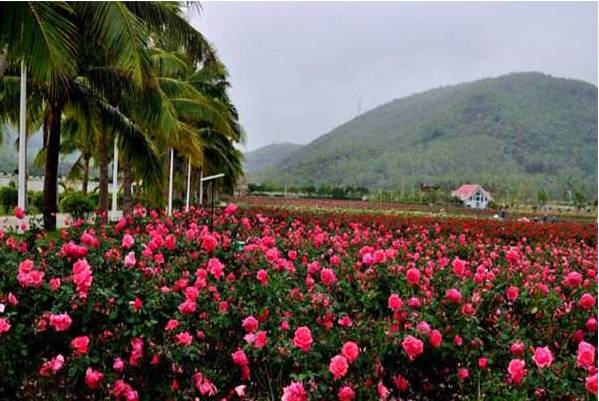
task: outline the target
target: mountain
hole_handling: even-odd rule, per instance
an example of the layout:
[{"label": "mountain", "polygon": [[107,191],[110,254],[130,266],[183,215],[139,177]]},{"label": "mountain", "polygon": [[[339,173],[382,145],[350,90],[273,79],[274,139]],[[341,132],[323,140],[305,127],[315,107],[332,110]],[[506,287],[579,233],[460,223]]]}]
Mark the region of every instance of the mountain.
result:
[{"label": "mountain", "polygon": [[552,197],[563,198],[566,191],[582,191],[596,200],[597,194],[597,86],[583,81],[559,78],[536,72],[517,73],[434,89],[395,100],[367,112],[343,124],[298,150],[272,167],[266,168],[252,176],[251,181],[280,184],[280,177],[285,176],[288,184],[305,185],[333,184],[393,189],[412,188],[422,182],[438,184],[447,190],[464,182],[477,182],[496,194],[536,197],[537,191],[544,190]]},{"label": "mountain", "polygon": [[245,153],[245,170],[251,177],[251,174],[269,167],[277,165],[284,161],[293,153],[301,149],[304,145],[288,143],[283,143],[279,144],[273,144]]}]

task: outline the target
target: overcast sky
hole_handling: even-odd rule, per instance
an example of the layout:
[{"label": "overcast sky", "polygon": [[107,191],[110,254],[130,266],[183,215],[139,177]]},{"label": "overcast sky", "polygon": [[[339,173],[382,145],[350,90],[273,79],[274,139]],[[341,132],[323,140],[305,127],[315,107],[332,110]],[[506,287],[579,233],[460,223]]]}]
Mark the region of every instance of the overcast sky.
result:
[{"label": "overcast sky", "polygon": [[597,84],[597,6],[596,2],[578,3],[436,3],[432,2],[360,3],[341,3],[203,2],[201,15],[193,15],[193,23],[215,46],[230,72],[232,86],[231,95],[239,110],[241,122],[247,133],[246,149],[252,150],[274,142],[307,143],[358,114],[360,102],[362,112],[394,99],[435,87],[518,71],[541,71],[555,76],[581,79]]}]

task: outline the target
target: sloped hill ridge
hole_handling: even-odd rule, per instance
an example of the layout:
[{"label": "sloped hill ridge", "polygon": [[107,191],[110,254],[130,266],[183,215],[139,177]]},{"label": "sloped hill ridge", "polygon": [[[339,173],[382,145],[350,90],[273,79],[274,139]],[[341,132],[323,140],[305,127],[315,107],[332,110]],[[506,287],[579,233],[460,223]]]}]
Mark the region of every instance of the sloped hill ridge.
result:
[{"label": "sloped hill ridge", "polygon": [[478,182],[496,192],[533,192],[544,189],[552,195],[561,197],[569,190],[583,190],[590,196],[597,197],[597,87],[584,81],[559,78],[536,72],[517,73],[434,89],[389,102],[357,117],[315,140],[276,165],[253,176],[254,181],[277,183],[281,170],[285,170],[288,181],[298,184],[312,184],[331,183],[343,185],[394,188],[415,186],[420,182],[438,183],[448,188],[463,182]]},{"label": "sloped hill ridge", "polygon": [[253,173],[278,164],[286,160],[290,155],[303,147],[303,145],[288,143],[283,143],[279,144],[273,144],[245,153],[245,171],[251,175]]}]

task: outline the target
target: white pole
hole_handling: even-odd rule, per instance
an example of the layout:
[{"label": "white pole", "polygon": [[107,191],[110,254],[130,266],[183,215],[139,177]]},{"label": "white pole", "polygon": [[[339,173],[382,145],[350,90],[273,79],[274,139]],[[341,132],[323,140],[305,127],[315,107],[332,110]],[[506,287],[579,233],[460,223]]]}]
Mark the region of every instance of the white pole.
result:
[{"label": "white pole", "polygon": [[20,105],[19,128],[19,149],[18,172],[18,207],[25,209],[26,207],[26,149],[27,145],[26,130],[26,67],[24,61],[22,61],[21,66],[20,91]]},{"label": "white pole", "polygon": [[170,158],[169,179],[168,200],[168,205],[167,212],[169,216],[172,214],[173,182],[173,167],[174,151],[172,147],[170,150]]},{"label": "white pole", "polygon": [[116,218],[117,206],[118,181],[118,147],[116,137],[114,140],[113,163],[113,172],[112,195],[112,210],[113,218]]},{"label": "white pole", "polygon": [[200,198],[199,203],[201,207],[203,203],[203,170],[200,170]]},{"label": "white pole", "polygon": [[186,203],[186,207],[185,209],[187,213],[189,211],[190,199],[190,193],[191,187],[190,189],[191,181],[191,160],[190,156],[188,160],[187,179],[187,186]]}]

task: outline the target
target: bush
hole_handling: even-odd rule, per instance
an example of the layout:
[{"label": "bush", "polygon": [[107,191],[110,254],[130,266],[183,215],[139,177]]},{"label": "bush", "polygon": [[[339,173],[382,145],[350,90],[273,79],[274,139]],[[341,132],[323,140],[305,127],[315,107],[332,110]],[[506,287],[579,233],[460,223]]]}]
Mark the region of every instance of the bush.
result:
[{"label": "bush", "polygon": [[597,235],[595,224],[532,224],[476,219],[398,218],[387,216],[314,214],[257,209],[243,213],[231,206],[215,215],[214,230],[209,231],[210,214],[200,209],[163,219],[159,213],[139,211],[115,225],[89,225],[62,230],[59,235],[28,249],[21,246],[21,237],[7,231],[0,245],[0,301],[5,307],[0,319],[0,400],[228,400],[280,400],[284,392],[296,391],[296,396],[282,399],[321,401],[360,400],[578,400],[591,399],[589,391],[596,392],[597,292]]},{"label": "bush", "polygon": [[28,194],[28,205],[35,208],[37,212],[42,212],[43,210],[44,201],[43,196],[43,192],[41,191],[29,191]]},{"label": "bush", "polygon": [[16,206],[18,201],[18,191],[14,183],[11,183],[11,185],[0,187],[0,203],[3,207],[6,213],[11,213]]},{"label": "bush", "polygon": [[89,197],[80,192],[71,192],[64,195],[60,203],[61,211],[68,213],[75,219],[84,218],[91,212],[95,209],[96,205]]}]

